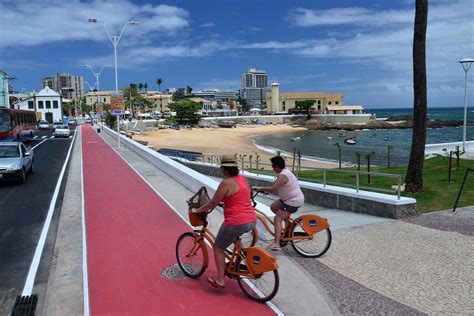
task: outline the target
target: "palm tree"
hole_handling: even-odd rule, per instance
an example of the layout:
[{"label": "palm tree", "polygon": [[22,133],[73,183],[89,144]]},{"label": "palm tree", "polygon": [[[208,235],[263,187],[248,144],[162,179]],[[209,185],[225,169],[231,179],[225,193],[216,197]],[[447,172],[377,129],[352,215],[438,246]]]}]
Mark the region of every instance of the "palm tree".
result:
[{"label": "palm tree", "polygon": [[144,83],[143,86],[145,90],[146,94],[147,92],[148,84],[146,83]]},{"label": "palm tree", "polygon": [[426,41],[426,36],[428,9],[428,0],[416,0],[415,22],[414,27],[413,50],[413,77],[414,99],[413,124],[413,132],[412,143],[409,162],[405,179],[406,185],[406,191],[411,192],[423,192],[423,173],[426,139],[427,102],[426,57],[425,59]]},{"label": "palm tree", "polygon": [[139,83],[138,86],[139,91],[141,91],[143,88],[144,87],[142,83]]},{"label": "palm tree", "polygon": [[161,85],[163,82],[162,78],[158,78],[156,81],[157,85],[159,86],[160,96],[160,110],[162,116],[163,114],[163,109],[162,100],[162,96]]}]

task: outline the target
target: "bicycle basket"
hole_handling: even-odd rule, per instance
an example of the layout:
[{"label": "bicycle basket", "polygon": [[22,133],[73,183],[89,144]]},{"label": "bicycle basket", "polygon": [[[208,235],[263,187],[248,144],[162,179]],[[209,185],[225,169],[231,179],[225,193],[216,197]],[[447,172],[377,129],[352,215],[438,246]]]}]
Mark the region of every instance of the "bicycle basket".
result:
[{"label": "bicycle basket", "polygon": [[189,209],[188,216],[189,216],[190,224],[193,226],[202,226],[204,223],[204,219],[205,215],[201,214],[198,214],[191,212],[191,209],[195,209],[200,207],[206,204],[210,199],[206,187],[203,186],[189,199],[186,201],[188,205]]}]

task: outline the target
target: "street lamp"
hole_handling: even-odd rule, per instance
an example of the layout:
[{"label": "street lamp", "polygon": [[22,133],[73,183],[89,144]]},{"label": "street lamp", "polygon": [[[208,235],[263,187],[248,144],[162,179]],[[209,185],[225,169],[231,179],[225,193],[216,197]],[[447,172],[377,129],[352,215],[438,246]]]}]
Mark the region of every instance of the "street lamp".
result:
[{"label": "street lamp", "polygon": [[90,23],[102,23],[107,34],[114,48],[115,73],[115,91],[118,95],[118,75],[117,54],[117,47],[119,43],[125,29],[128,24],[135,26],[139,25],[139,22],[131,20],[132,21],[126,21],[119,36],[111,36],[104,22],[100,20],[93,18],[91,18],[87,20]]},{"label": "street lamp", "polygon": [[[96,80],[94,87],[97,86],[96,91],[96,98],[97,96],[96,106],[98,106],[99,102],[99,96],[98,91],[100,91],[99,84],[100,84],[99,79],[104,66],[102,65],[99,72],[95,72],[91,65],[86,65],[82,66],[85,68],[89,68],[93,74]],[[94,115],[96,112],[96,108],[94,108]],[[88,83],[89,87],[91,86]]]},{"label": "street lamp", "polygon": [[459,62],[462,66],[464,70],[465,74],[465,87],[464,108],[464,116],[463,137],[463,144],[462,146],[463,152],[466,152],[465,148],[467,129],[467,75],[472,63],[474,62],[474,59],[470,58],[465,58],[459,61]]}]

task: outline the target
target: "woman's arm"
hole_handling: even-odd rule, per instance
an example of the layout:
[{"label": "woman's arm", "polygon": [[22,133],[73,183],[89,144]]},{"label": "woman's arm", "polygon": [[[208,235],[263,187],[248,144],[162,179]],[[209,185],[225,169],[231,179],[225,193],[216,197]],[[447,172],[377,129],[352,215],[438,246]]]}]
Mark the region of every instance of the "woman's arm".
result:
[{"label": "woman's arm", "polygon": [[255,189],[262,192],[267,193],[271,193],[277,191],[280,187],[284,185],[288,182],[288,178],[284,175],[280,174],[281,175],[278,175],[276,180],[275,181],[271,186],[261,187],[252,187]]},{"label": "woman's arm", "polygon": [[205,212],[206,212],[214,208],[215,207],[222,201],[226,194],[228,190],[228,184],[227,180],[228,179],[224,180],[219,184],[218,188],[215,193],[211,200],[207,203],[194,211],[198,213]]}]

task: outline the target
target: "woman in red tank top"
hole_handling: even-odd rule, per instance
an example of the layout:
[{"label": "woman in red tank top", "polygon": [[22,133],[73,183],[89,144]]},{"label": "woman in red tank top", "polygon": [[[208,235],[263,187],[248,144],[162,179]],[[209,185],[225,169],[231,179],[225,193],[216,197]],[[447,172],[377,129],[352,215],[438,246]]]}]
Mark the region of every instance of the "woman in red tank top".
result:
[{"label": "woman in red tank top", "polygon": [[213,277],[208,277],[207,280],[215,287],[223,288],[225,285],[224,277],[225,273],[225,249],[235,241],[238,237],[254,228],[256,224],[256,217],[250,196],[250,187],[246,179],[239,174],[238,164],[233,156],[228,155],[224,155],[221,160],[221,170],[225,178],[220,184],[212,199],[206,204],[194,211],[197,212],[205,212],[217,206],[220,202],[224,202],[224,222],[221,226],[215,240],[214,254],[217,271],[217,276]]}]

